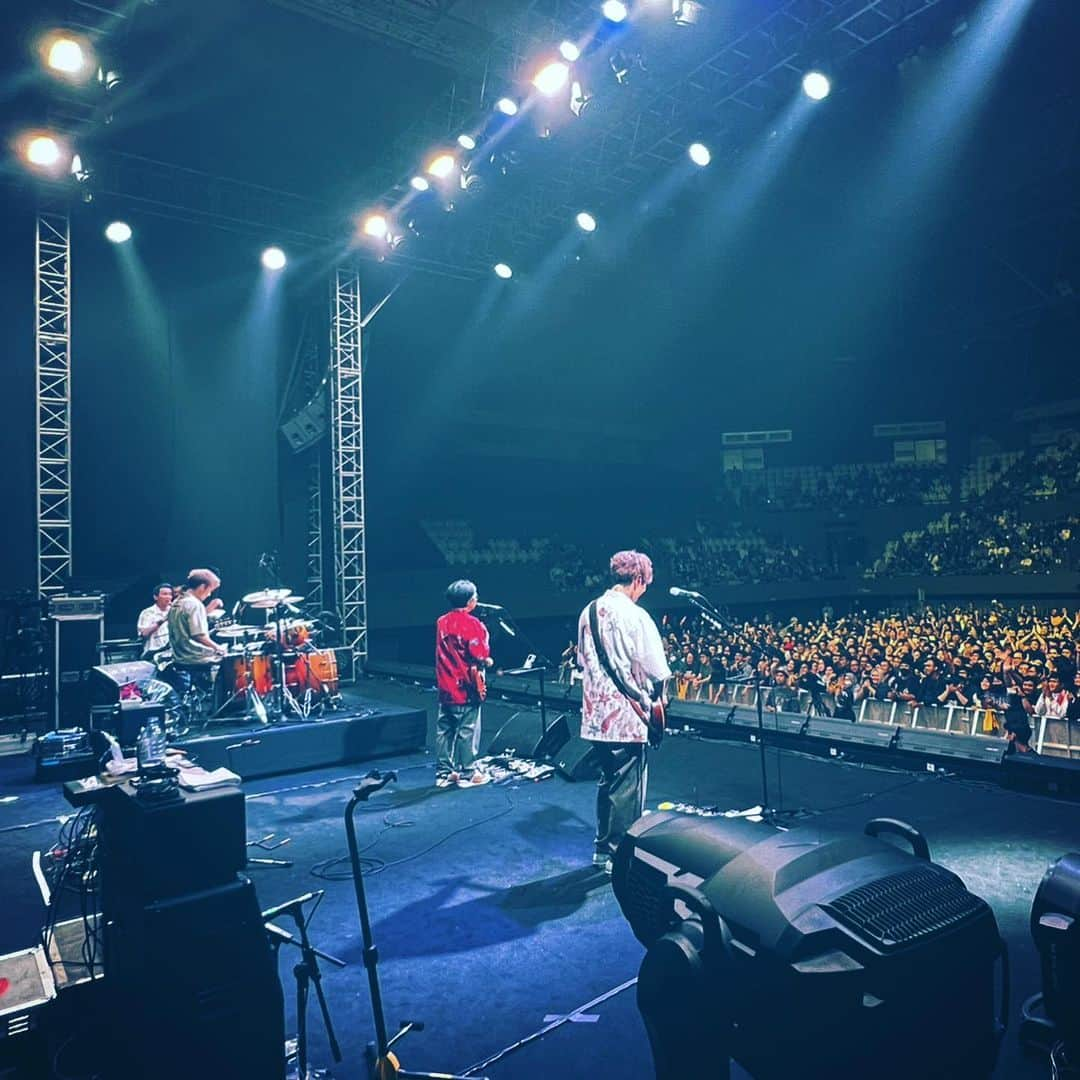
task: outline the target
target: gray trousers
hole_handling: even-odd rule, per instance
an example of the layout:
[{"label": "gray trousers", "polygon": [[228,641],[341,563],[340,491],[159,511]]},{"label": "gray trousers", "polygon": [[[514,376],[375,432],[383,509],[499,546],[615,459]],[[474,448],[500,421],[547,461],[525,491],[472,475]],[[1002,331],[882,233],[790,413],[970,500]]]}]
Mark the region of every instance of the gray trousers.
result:
[{"label": "gray trousers", "polygon": [[480,725],[480,706],[476,704],[464,704],[460,705],[441,703],[436,725],[437,775],[446,775],[452,772],[470,774],[475,759]]},{"label": "gray trousers", "polygon": [[599,759],[601,774],[598,782],[596,803],[597,825],[595,841],[595,854],[612,856],[631,825],[642,815],[645,805],[648,773],[647,766],[647,745],[643,743],[615,743],[594,741],[592,745]]}]

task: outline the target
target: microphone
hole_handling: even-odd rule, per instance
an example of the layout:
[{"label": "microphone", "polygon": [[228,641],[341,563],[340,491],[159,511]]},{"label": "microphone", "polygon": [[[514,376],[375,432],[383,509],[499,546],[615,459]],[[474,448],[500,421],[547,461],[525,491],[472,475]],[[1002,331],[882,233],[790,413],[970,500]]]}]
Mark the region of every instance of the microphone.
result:
[{"label": "microphone", "polygon": [[298,908],[304,904],[321,896],[326,890],[319,890],[306,893],[287,902],[263,911],[260,915],[264,921],[272,920],[280,915]]},{"label": "microphone", "polygon": [[477,602],[474,607],[481,610],[494,611],[500,611],[504,610],[503,606],[499,605],[480,602]]},{"label": "microphone", "polygon": [[669,595],[676,597],[685,597],[698,599],[702,599],[701,593],[675,586],[669,587]]}]

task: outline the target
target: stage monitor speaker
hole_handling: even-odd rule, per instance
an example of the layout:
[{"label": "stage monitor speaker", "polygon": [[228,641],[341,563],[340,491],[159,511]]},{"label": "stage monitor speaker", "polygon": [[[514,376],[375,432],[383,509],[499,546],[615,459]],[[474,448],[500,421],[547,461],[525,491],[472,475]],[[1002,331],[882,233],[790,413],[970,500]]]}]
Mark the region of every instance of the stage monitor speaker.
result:
[{"label": "stage monitor speaker", "polygon": [[112,995],[116,1030],[110,1034],[110,1080],[151,1077],[157,1080],[190,1080],[193,1076],[283,1079],[285,1072],[283,995],[276,968],[276,957],[267,937],[253,885],[243,878],[223,886],[148,905],[106,926],[106,985]]},{"label": "stage monitor speaker", "polygon": [[560,713],[554,720],[549,721],[547,729],[540,738],[530,756],[537,760],[554,761],[572,736],[567,713]]},{"label": "stage monitor speaker", "polygon": [[922,755],[930,759],[950,758],[999,766],[1007,744],[1002,739],[932,730],[901,729],[898,746],[901,751],[910,754]]},{"label": "stage monitor speaker", "polygon": [[[802,718],[803,734],[815,738],[826,739],[840,747],[845,743],[873,747],[886,751],[892,749],[896,743],[896,728],[877,724],[860,724],[847,720],[824,717],[811,716]],[[788,714],[782,714],[784,720],[791,720]]]},{"label": "stage monitor speaker", "polygon": [[1003,786],[1019,791],[1044,795],[1075,798],[1080,797],[1080,761],[1059,757],[1026,753],[1014,753],[1003,756],[1002,763],[1001,782]]},{"label": "stage monitor speaker", "polygon": [[[521,757],[530,757],[541,738],[541,728],[539,714],[529,710],[513,712],[496,730],[489,742],[485,745],[482,733],[481,740],[484,755],[493,755],[514,754]],[[486,722],[487,713],[483,715]],[[485,706],[486,711],[490,706]]]},{"label": "stage monitor speaker", "polygon": [[560,750],[555,761],[557,772],[569,781],[585,781],[597,779],[600,775],[599,759],[592,742],[578,737],[571,737]]}]

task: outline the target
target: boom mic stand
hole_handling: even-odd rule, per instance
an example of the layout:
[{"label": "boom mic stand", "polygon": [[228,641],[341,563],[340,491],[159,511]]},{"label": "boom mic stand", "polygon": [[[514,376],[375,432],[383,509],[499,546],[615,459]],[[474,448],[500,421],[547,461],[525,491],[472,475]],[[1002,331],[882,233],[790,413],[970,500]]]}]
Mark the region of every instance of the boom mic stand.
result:
[{"label": "boom mic stand", "polygon": [[[308,925],[315,909],[305,919],[302,906],[309,901],[316,900],[316,906],[325,891],[319,890],[301,896],[263,912],[262,918],[275,946],[285,943],[297,946],[301,953],[301,960],[293,969],[297,987],[296,1005],[297,1013],[297,1080],[310,1080],[331,1075],[326,1071],[309,1069],[307,1051],[307,1008],[310,986],[314,986],[334,1063],[341,1063],[342,1056],[332,1023],[321,982],[321,973],[318,966],[318,956],[338,967],[345,967],[347,963],[312,946],[308,933]],[[299,935],[298,939],[269,920],[286,913],[294,919]]]},{"label": "boom mic stand", "polygon": [[[760,649],[751,642],[750,651],[750,661],[753,671],[753,684],[755,688],[757,731],[761,776],[761,818],[772,823],[781,812],[769,807],[768,780],[765,747],[761,675],[758,663],[763,655]],[[728,628],[717,610],[703,597],[688,595],[686,599],[698,609],[704,619],[715,628],[723,630]]]},{"label": "boom mic stand", "polygon": [[375,793],[398,778],[394,771],[384,775],[375,769],[361,779],[346,807],[344,815],[348,846],[363,942],[363,959],[368,975],[373,1017],[376,1031],[376,1042],[367,1046],[365,1054],[371,1080],[396,1080],[400,1078],[415,1078],[419,1080],[488,1080],[484,1077],[467,1077],[451,1074],[402,1070],[398,1059],[391,1049],[396,1042],[411,1031],[423,1031],[423,1022],[405,1021],[394,1036],[388,1038],[385,1017],[377,971],[378,951],[374,944],[364,885],[362,868],[356,834],[354,816],[358,803],[365,802]]}]

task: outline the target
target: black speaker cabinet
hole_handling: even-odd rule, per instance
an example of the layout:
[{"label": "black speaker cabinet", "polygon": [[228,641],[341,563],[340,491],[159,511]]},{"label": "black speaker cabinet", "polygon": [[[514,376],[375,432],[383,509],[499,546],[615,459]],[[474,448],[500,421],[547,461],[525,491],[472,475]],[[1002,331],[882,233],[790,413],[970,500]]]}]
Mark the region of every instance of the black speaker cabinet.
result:
[{"label": "black speaker cabinet", "polygon": [[[487,755],[495,755],[513,753],[521,757],[534,757],[533,751],[542,737],[539,714],[530,710],[515,712],[498,727],[489,742],[481,736],[482,752]],[[485,706],[484,720],[486,724],[488,706]]]},{"label": "black speaker cabinet", "polygon": [[239,786],[196,792],[179,791],[177,800],[160,803],[144,802],[129,783],[108,790],[102,800],[99,839],[103,914],[107,920],[155,902],[230,883],[246,864],[246,821],[243,793]]},{"label": "black speaker cabinet", "polygon": [[218,887],[150,904],[106,927],[106,984],[113,1003],[109,1012],[116,1030],[111,1032],[108,1080],[153,1077],[157,1080],[189,1080],[193,1077],[247,1077],[283,1080],[285,1071],[283,994],[252,882],[242,878]]},{"label": "black speaker cabinet", "polygon": [[556,757],[556,768],[559,774],[570,781],[585,781],[598,779],[600,772],[599,761],[592,743],[579,737],[571,737],[561,749]]}]

